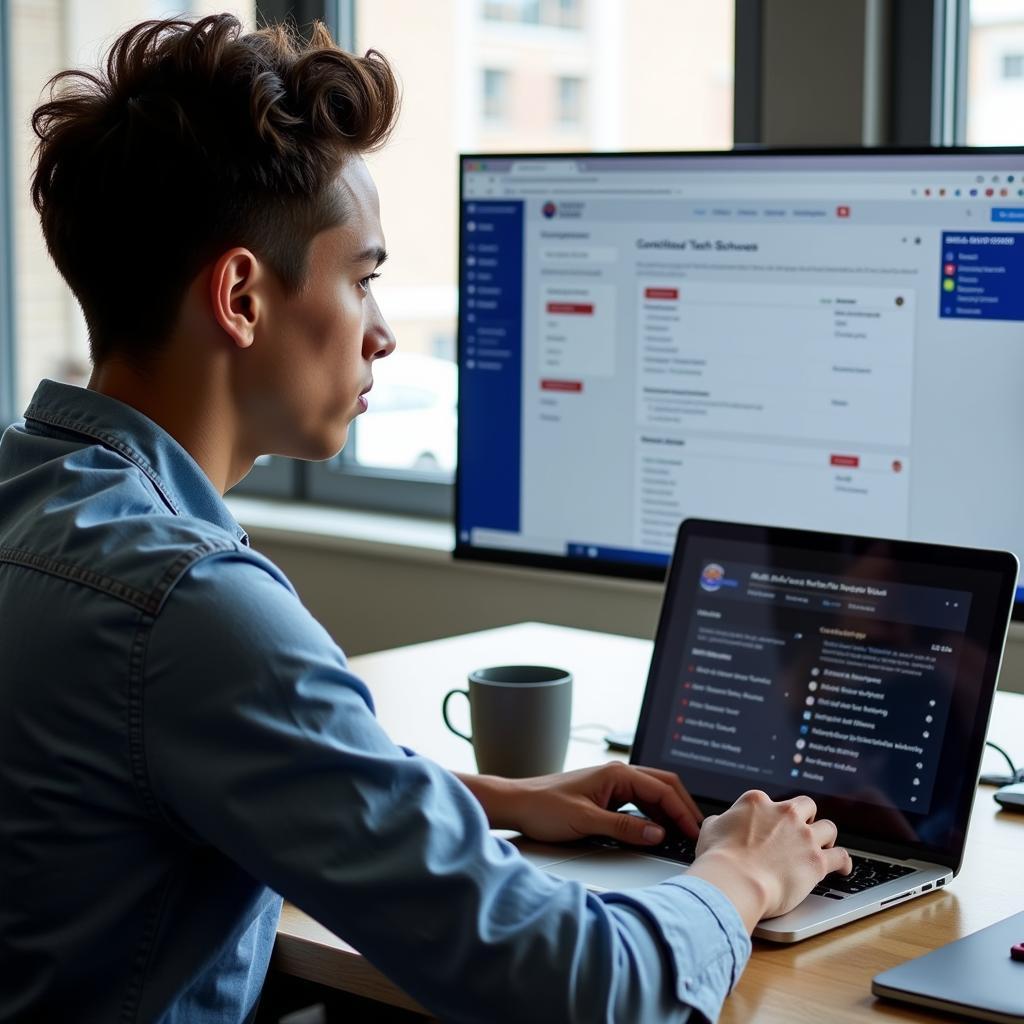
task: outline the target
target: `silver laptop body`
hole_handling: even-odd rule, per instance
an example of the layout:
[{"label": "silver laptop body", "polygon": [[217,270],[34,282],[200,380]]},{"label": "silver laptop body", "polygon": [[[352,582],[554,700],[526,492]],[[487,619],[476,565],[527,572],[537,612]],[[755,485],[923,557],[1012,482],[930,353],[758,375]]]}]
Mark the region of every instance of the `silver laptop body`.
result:
[{"label": "silver laptop body", "polygon": [[[756,937],[786,943],[799,941],[942,887],[954,877],[950,868],[922,861],[881,858],[876,854],[850,849],[850,853],[914,868],[910,874],[857,894],[847,894],[840,898],[812,894],[793,910],[783,916],[761,921],[753,933]],[[515,843],[526,858],[552,875],[580,882],[594,891],[618,891],[655,884],[687,871],[686,865],[633,849],[567,847],[563,845],[538,843],[528,839],[516,839]]]}]

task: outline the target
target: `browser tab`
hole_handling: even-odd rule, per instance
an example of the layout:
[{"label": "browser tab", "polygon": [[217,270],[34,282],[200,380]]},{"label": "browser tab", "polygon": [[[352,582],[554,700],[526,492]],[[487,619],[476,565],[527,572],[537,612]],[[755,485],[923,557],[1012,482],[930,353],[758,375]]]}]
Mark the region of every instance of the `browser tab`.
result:
[{"label": "browser tab", "polygon": [[532,177],[536,177],[567,173],[575,174],[580,172],[580,166],[576,160],[556,160],[547,161],[532,160],[528,161],[513,161],[509,172],[514,175],[528,175]]}]

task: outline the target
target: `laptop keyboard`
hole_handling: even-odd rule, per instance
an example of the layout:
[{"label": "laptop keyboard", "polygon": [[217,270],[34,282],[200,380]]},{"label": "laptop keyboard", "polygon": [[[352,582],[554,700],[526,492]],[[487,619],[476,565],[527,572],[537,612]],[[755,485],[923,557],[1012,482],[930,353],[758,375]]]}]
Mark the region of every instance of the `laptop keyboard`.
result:
[{"label": "laptop keyboard", "polygon": [[663,842],[654,846],[639,846],[624,843],[609,837],[594,836],[587,839],[590,844],[613,849],[627,849],[633,851],[638,851],[687,864],[691,864],[695,858],[695,851],[696,841],[679,835],[667,835]]},{"label": "laptop keyboard", "polygon": [[646,848],[652,853],[658,856],[688,864],[692,863],[696,855],[695,849],[696,841],[683,836],[667,834],[665,840],[656,846]]},{"label": "laptop keyboard", "polygon": [[856,894],[906,875],[916,870],[912,866],[890,863],[852,854],[853,869],[850,875],[845,876],[834,873],[828,875],[812,890],[812,894],[826,896],[833,899],[842,899],[849,895]]},{"label": "laptop keyboard", "polygon": [[[890,863],[859,855],[850,855],[854,865],[850,875],[845,876],[835,873],[828,875],[811,890],[812,894],[840,900],[911,873],[917,869],[911,866]],[[667,836],[662,843],[652,847],[638,847],[621,843],[614,839],[603,837],[592,837],[589,842],[607,848],[627,848],[689,865],[695,858],[696,841],[676,834]]]}]

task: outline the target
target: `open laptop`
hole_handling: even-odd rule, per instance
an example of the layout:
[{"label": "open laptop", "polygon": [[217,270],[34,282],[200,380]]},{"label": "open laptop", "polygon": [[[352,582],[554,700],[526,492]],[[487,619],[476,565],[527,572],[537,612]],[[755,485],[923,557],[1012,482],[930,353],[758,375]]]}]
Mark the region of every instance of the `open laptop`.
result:
[{"label": "open laptop", "polygon": [[[946,885],[959,871],[1018,573],[1018,561],[1012,553],[687,519],[679,528],[630,763],[676,770],[705,814],[723,811],[745,790],[759,788],[778,800],[806,792],[839,827],[839,842],[852,852],[855,868],[851,877],[827,877],[794,911],[760,923],[754,935],[779,942],[795,942]],[[693,858],[693,843],[676,836],[654,850],[604,845],[553,846],[520,841],[525,856],[552,874],[581,881],[593,890],[622,889],[652,884],[682,871]]]}]

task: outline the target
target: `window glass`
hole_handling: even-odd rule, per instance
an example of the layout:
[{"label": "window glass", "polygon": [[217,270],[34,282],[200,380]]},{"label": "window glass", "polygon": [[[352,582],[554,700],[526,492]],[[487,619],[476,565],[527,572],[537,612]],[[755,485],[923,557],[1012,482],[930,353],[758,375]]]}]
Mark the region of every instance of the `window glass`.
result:
[{"label": "window glass", "polygon": [[452,474],[455,466],[456,395],[457,387],[455,362],[423,353],[406,352],[401,359],[391,359],[378,365],[373,389],[368,396],[369,408],[359,419],[352,441],[350,454],[361,464],[395,470],[429,471]]},{"label": "window glass", "polygon": [[506,120],[509,88],[508,80],[509,76],[507,72],[498,69],[484,68],[483,73],[483,116],[486,121],[494,123],[500,123]]},{"label": "window glass", "polygon": [[583,79],[571,76],[559,76],[557,81],[558,91],[558,120],[561,125],[569,127],[579,126],[583,120]]},{"label": "window glass", "polygon": [[[732,145],[734,4],[696,0],[468,0],[356,0],[356,50],[378,49],[390,59],[403,81],[403,113],[392,143],[367,159],[380,191],[382,220],[390,256],[373,290],[399,342],[395,353],[377,365],[367,413],[359,418],[346,456],[368,466],[406,465],[420,453],[410,453],[396,418],[392,440],[363,443],[362,433],[385,429],[389,370],[406,377],[399,365],[410,356],[455,364],[458,152],[687,149],[721,148]],[[429,409],[406,414],[433,417],[429,437],[445,419],[454,431],[455,415],[440,373],[428,377],[435,397]],[[441,479],[453,461],[454,441],[431,445]],[[432,460],[424,458],[418,467],[430,469]]]},{"label": "window glass", "polygon": [[90,374],[85,323],[78,304],[51,262],[30,197],[29,186],[35,140],[30,124],[31,112],[44,99],[44,85],[53,74],[70,66],[95,66],[106,49],[122,30],[143,19],[177,15],[187,5],[190,17],[230,10],[249,28],[254,22],[254,2],[195,0],[186,5],[165,0],[110,0],[101,4],[92,0],[13,0],[9,6],[10,29],[12,141],[11,148],[15,280],[15,315],[16,415],[21,415],[39,380],[44,377],[82,385]]},{"label": "window glass", "polygon": [[967,142],[971,145],[1024,145],[1024,0],[970,0],[970,31],[967,54]]}]

